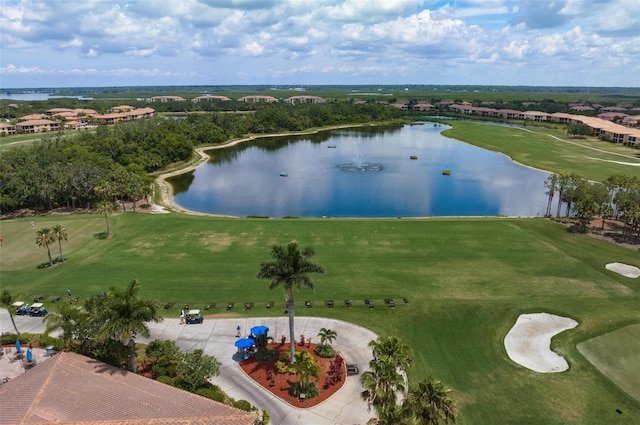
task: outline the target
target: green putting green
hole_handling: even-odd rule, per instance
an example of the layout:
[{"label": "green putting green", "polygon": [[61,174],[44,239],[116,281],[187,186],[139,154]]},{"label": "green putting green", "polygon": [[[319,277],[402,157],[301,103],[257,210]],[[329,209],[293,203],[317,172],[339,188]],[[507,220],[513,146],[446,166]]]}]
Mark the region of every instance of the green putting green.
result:
[{"label": "green putting green", "polygon": [[602,373],[622,389],[640,402],[640,323],[622,328],[580,343],[577,347],[578,351]]}]

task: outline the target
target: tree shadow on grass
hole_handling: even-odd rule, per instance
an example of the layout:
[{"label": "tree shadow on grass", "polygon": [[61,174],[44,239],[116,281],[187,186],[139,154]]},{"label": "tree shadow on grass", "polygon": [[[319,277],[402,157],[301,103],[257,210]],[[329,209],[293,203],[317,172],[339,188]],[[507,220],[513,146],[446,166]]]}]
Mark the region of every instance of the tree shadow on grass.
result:
[{"label": "tree shadow on grass", "polygon": [[108,236],[107,232],[99,232],[101,233],[96,233],[92,236],[96,239],[100,240],[104,240],[109,239],[109,234]]}]

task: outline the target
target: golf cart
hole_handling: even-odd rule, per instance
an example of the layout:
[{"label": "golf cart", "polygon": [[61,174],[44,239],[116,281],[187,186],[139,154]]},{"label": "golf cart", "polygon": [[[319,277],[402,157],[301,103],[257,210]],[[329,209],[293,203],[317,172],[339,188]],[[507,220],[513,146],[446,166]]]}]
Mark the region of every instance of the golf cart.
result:
[{"label": "golf cart", "polygon": [[16,315],[29,315],[30,310],[30,306],[21,301],[17,301],[12,304],[12,307],[16,309]]},{"label": "golf cart", "polygon": [[30,308],[29,316],[35,316],[44,317],[49,312],[44,308],[42,303],[33,303]]},{"label": "golf cart", "polygon": [[193,310],[189,310],[185,318],[186,324],[199,324],[203,323],[203,317],[200,313],[200,310],[195,309]]}]

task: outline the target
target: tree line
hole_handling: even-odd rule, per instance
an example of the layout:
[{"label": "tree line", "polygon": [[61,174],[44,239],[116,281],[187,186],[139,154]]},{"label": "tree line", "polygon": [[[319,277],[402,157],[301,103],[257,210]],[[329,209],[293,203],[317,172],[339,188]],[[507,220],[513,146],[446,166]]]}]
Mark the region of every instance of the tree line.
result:
[{"label": "tree line", "polygon": [[602,218],[602,229],[607,219],[623,220],[625,236],[629,237],[636,232],[640,237],[640,179],[633,176],[612,175],[603,182],[591,182],[574,173],[553,173],[545,182],[546,193],[548,197],[545,216],[550,217],[554,216],[552,209],[554,197],[558,196],[555,217],[562,217],[564,208],[564,217],[573,216],[577,218],[582,231],[586,232],[589,224],[594,217],[598,216]]},{"label": "tree line", "polygon": [[253,113],[212,113],[190,114],[183,119],[157,117],[139,120],[110,127],[100,126],[95,132],[83,131],[65,138],[61,133],[45,135],[40,142],[23,147],[7,149],[0,158],[0,211],[4,214],[23,209],[45,211],[57,208],[94,208],[101,201],[119,202],[124,203],[143,199],[150,194],[151,173],[164,169],[172,164],[188,160],[194,155],[194,147],[201,145],[214,145],[250,134],[267,134],[334,125],[389,121],[402,118],[402,111],[375,104],[356,105],[347,102],[335,103],[292,105],[286,104],[258,105]]}]

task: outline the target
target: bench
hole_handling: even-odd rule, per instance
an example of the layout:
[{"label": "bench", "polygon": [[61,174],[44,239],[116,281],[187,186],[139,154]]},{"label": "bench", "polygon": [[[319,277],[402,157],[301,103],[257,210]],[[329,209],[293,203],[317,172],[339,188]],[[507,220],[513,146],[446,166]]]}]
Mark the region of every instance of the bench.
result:
[{"label": "bench", "polygon": [[358,375],[359,373],[359,371],[357,365],[353,364],[348,364],[346,365],[347,371],[347,375],[349,376]]}]

